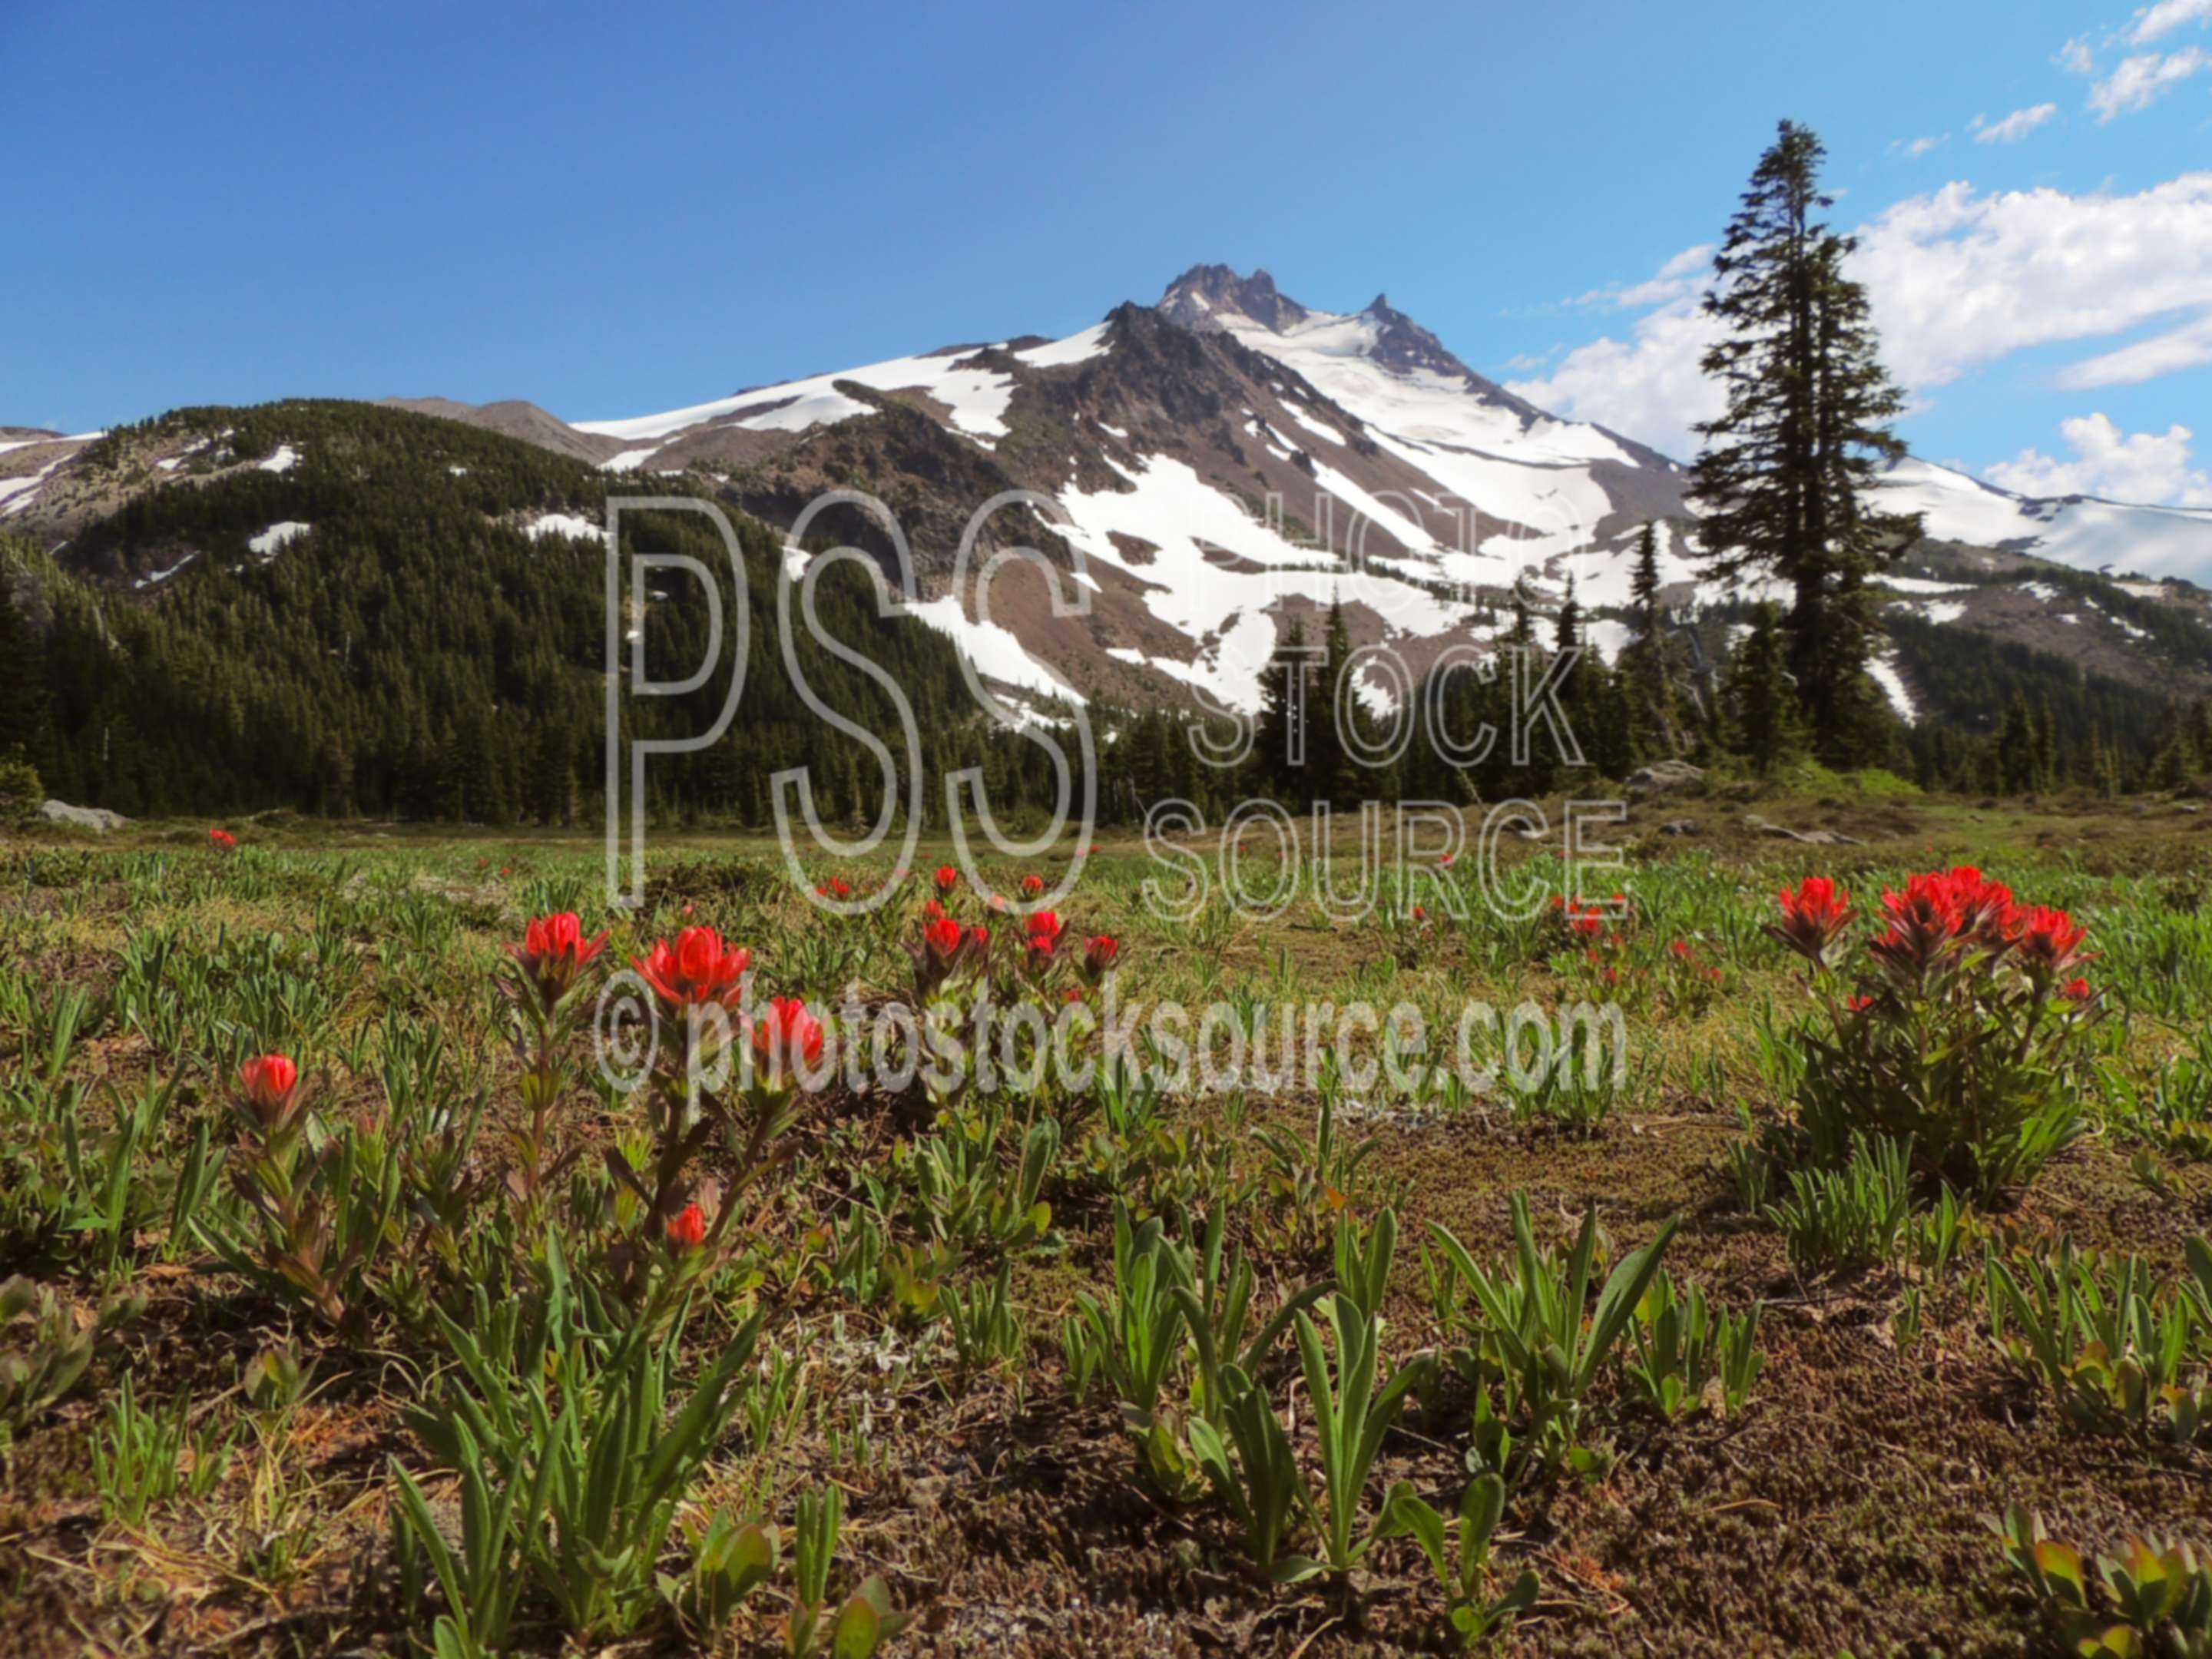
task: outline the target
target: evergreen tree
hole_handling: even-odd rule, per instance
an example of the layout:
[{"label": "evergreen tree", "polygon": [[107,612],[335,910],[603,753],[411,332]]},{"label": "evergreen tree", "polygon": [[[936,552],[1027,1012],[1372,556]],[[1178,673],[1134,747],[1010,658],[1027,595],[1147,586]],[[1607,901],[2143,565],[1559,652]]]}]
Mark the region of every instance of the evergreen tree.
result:
[{"label": "evergreen tree", "polygon": [[1313,800],[1336,803],[1357,799],[1362,785],[1351,749],[1352,735],[1345,727],[1358,720],[1358,700],[1343,684],[1351,665],[1352,647],[1340,598],[1331,604],[1324,635],[1324,655],[1310,696],[1320,702],[1310,718],[1308,768]]},{"label": "evergreen tree", "polygon": [[1738,648],[1729,688],[1731,711],[1740,746],[1758,773],[1765,776],[1794,748],[1797,733],[1796,703],[1789,680],[1783,636],[1784,624],[1771,602],[1759,605],[1750,631]]},{"label": "evergreen tree", "polygon": [[1898,544],[1919,533],[1916,517],[1883,513],[1873,502],[1881,465],[1901,457],[1905,447],[1888,428],[1903,408],[1903,397],[1880,365],[1864,289],[1843,270],[1854,243],[1817,217],[1833,201],[1818,188],[1824,148],[1810,131],[1786,120],[1754,172],[1715,262],[1717,279],[1705,309],[1728,330],[1701,364],[1725,389],[1726,410],[1696,429],[1708,441],[1694,467],[1692,492],[1705,511],[1701,536],[1710,570],[1722,578],[1769,572],[1790,585],[1794,597],[1787,623],[1787,660],[1821,759],[1845,764],[1861,758],[1869,745],[1865,725],[1875,711],[1863,682],[1876,618],[1864,581]]},{"label": "evergreen tree", "polygon": [[1628,704],[1627,714],[1632,744],[1638,753],[1676,754],[1681,748],[1681,719],[1674,684],[1672,657],[1658,597],[1661,587],[1656,523],[1647,520],[1640,534],[1631,581],[1632,622],[1638,634],[1615,664]]},{"label": "evergreen tree", "polygon": [[1308,742],[1317,677],[1308,649],[1303,618],[1294,618],[1268,663],[1262,682],[1261,697],[1249,763],[1255,794],[1268,795],[1296,808],[1309,798],[1312,777]]},{"label": "evergreen tree", "polygon": [[27,578],[11,581],[4,566],[0,566],[0,755],[19,750],[26,763],[44,769],[50,762],[50,702],[45,644],[27,617],[18,613],[16,604],[27,601],[32,590]]}]

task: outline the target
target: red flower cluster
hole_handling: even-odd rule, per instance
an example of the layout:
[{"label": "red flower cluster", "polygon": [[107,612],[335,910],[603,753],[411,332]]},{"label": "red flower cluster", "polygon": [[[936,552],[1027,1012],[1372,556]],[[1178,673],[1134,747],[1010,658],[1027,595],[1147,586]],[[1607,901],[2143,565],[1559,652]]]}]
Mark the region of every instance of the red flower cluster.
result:
[{"label": "red flower cluster", "polygon": [[915,963],[916,998],[926,1001],[950,978],[979,969],[988,958],[990,935],[988,929],[980,927],[967,928],[944,913],[943,907],[932,901],[925,911],[933,911],[925,922],[920,947],[908,949]]},{"label": "red flower cluster", "polygon": [[234,852],[239,845],[234,834],[219,827],[210,829],[209,840],[211,847],[220,852]]},{"label": "red flower cluster", "polygon": [[1026,948],[1025,966],[1033,975],[1041,975],[1050,969],[1056,961],[1062,935],[1062,924],[1056,912],[1037,910],[1025,919]]},{"label": "red flower cluster", "polygon": [[2054,977],[2085,958],[2079,948],[2086,937],[2086,928],[2076,922],[2063,910],[2039,905],[2015,917],[2017,948],[2031,972]]},{"label": "red flower cluster", "polygon": [[1034,872],[1023,876],[1019,889],[1024,897],[1034,898],[1044,893],[1046,884],[1042,877]]},{"label": "red flower cluster", "polygon": [[2009,887],[1985,877],[1974,866],[1958,866],[1949,871],[1912,876],[1903,893],[1884,892],[1883,903],[1890,925],[1868,948],[1877,962],[1893,975],[1917,982],[1942,963],[1956,961],[1964,951],[1980,951],[1993,958],[2012,952],[2033,981],[2042,988],[2089,958],[2081,948],[2087,931],[2062,908],[2019,904]]},{"label": "red flower cluster", "polygon": [[[1885,890],[1881,902],[1887,927],[1866,948],[1875,963],[1901,983],[1921,984],[1936,969],[1954,968],[1971,957],[1990,961],[2011,953],[2039,988],[2047,988],[2089,957],[2081,949],[2087,931],[2063,908],[2021,905],[2009,886],[1990,878],[1973,866],[1911,875],[1903,890]],[[1783,924],[1766,930],[1819,967],[1827,966],[1826,952],[1854,916],[1847,895],[1828,877],[1812,877],[1781,894]],[[2077,978],[2059,993],[2072,1000],[2087,1000],[2089,988]],[[1869,1005],[1862,998],[1848,1005],[1855,1012]]]},{"label": "red flower cluster", "polygon": [[751,1039],[757,1065],[780,1077],[785,1066],[796,1060],[811,1065],[819,1060],[825,1042],[824,1028],[800,998],[775,997],[763,1017],[754,1024]]},{"label": "red flower cluster", "polygon": [[681,930],[672,945],[665,939],[658,941],[646,957],[633,959],[633,966],[655,995],[672,1011],[709,1004],[733,1006],[741,994],[744,979],[751,963],[749,950],[727,947],[714,928],[697,927]]},{"label": "red flower cluster", "polygon": [[1550,903],[1570,934],[1577,941],[1589,944],[1607,937],[1609,944],[1617,945],[1620,941],[1613,930],[1617,921],[1626,917],[1629,905],[1625,893],[1615,893],[1609,901],[1589,903],[1561,895],[1553,895]]},{"label": "red flower cluster", "polygon": [[672,1249],[681,1254],[698,1249],[704,1240],[706,1231],[705,1217],[699,1205],[693,1200],[666,1223],[665,1234]]},{"label": "red flower cluster", "polygon": [[506,946],[549,1012],[574,987],[581,971],[603,952],[608,935],[604,932],[586,940],[582,934],[580,921],[575,913],[558,913],[532,919],[526,924],[523,945]]},{"label": "red flower cluster", "polygon": [[959,873],[956,866],[945,866],[938,867],[934,875],[934,884],[939,896],[949,896],[959,885]]},{"label": "red flower cluster", "polygon": [[1119,940],[1111,935],[1093,936],[1087,944],[1083,965],[1085,975],[1095,983],[1100,981],[1113,969],[1118,957]]},{"label": "red flower cluster", "polygon": [[1711,994],[1708,987],[1723,983],[1725,976],[1723,968],[1703,961],[1690,939],[1676,938],[1668,946],[1668,970],[1675,1002],[1701,1001]]},{"label": "red flower cluster", "polygon": [[240,1069],[240,1084],[244,1098],[258,1109],[273,1112],[289,1100],[298,1082],[297,1063],[283,1054],[272,1054],[246,1062]]},{"label": "red flower cluster", "polygon": [[1826,966],[1826,954],[1855,915],[1847,892],[1828,877],[1807,877],[1796,890],[1784,889],[1778,895],[1784,918],[1780,927],[1769,926],[1766,932],[1817,966]]},{"label": "red flower cluster", "polygon": [[833,877],[817,885],[814,890],[816,896],[842,902],[850,899],[853,890],[849,884],[841,878]]},{"label": "red flower cluster", "polygon": [[296,1063],[287,1054],[273,1053],[245,1062],[240,1070],[234,1102],[242,1116],[271,1141],[283,1138],[300,1121],[310,1091],[302,1083]]}]

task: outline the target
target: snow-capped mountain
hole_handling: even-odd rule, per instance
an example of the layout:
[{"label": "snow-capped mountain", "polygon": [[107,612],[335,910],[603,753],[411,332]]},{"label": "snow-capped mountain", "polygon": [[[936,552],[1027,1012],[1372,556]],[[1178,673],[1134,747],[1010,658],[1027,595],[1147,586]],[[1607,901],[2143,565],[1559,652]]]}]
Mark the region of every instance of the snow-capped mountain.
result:
[{"label": "snow-capped mountain", "polygon": [[2203,585],[2212,578],[2212,509],[2130,505],[2079,495],[2033,499],[1999,489],[1953,469],[1910,458],[1890,471],[1888,481],[1891,510],[1919,513],[1929,539],[2033,556],[2081,570],[2126,572],[2153,579],[2172,576]]},{"label": "snow-capped mountain", "polygon": [[[1595,647],[1609,655],[1629,634],[1604,611],[1627,604],[1630,555],[1643,522],[1659,521],[1662,572],[1678,600],[1722,599],[1692,562],[1694,518],[1680,464],[1619,433],[1555,417],[1478,374],[1382,295],[1355,313],[1322,312],[1282,294],[1268,274],[1201,264],[1175,280],[1152,307],[1127,305],[1076,336],[957,347],[772,386],[660,414],[574,424],[619,469],[726,468],[744,506],[788,523],[817,487],[860,479],[898,511],[932,623],[960,637],[990,676],[1033,695],[1145,699],[1196,687],[1233,708],[1255,705],[1261,667],[1291,623],[1342,600],[1357,641],[1392,642],[1417,672],[1453,641],[1488,640],[1503,624],[1499,605],[1516,587],[1541,606],[1575,583]],[[1923,513],[1930,538],[2087,568],[2115,565],[2149,574],[2212,575],[2212,514],[2085,501],[2033,501],[1916,459],[1893,473],[1895,508]],[[1000,525],[997,545],[1027,538],[1085,566],[1089,614],[1057,616],[1042,582],[1015,570],[982,605],[951,588],[951,562],[969,507],[1013,486],[1049,495],[1061,510],[1055,536],[1039,526]],[[2017,592],[1949,605],[2017,632]],[[863,522],[836,526],[892,562]],[[1911,690],[1893,673],[1893,696],[1909,710]],[[2061,649],[2084,634],[2038,641]]]},{"label": "snow-capped mountain", "polygon": [[[1034,695],[1147,699],[1199,688],[1232,708],[1255,706],[1261,669],[1291,623],[1342,601],[1356,641],[1393,642],[1416,672],[1451,641],[1490,638],[1516,581],[1556,596],[1571,574],[1589,605],[1626,601],[1626,550],[1644,520],[1686,520],[1677,465],[1605,428],[1554,419],[1471,371],[1427,331],[1379,299],[1356,314],[1319,312],[1279,294],[1270,278],[1206,265],[1178,278],[1154,307],[1127,305],[1073,337],[954,348],[763,388],[661,414],[574,423],[586,438],[623,445],[605,465],[648,472],[702,465],[726,468],[744,507],[788,523],[821,487],[858,478],[897,512],[931,622],[962,638],[994,677]],[[1050,526],[1028,515],[994,521],[986,549],[1028,540],[1081,570],[1088,614],[1058,615],[1035,572],[1009,568],[988,599],[950,592],[951,561],[969,510],[1009,487],[1051,497]],[[1692,579],[1671,528],[1664,539],[1670,578]],[[836,528],[892,560],[855,514]]]}]

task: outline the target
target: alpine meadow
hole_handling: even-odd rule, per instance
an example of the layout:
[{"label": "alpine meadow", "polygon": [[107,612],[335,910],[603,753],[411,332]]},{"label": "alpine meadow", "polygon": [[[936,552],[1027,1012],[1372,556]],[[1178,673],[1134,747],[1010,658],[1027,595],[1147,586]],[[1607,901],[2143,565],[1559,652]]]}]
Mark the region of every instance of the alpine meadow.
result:
[{"label": "alpine meadow", "polygon": [[2212,1656],[2212,483],[2188,422],[2212,388],[2212,174],[2179,167],[2203,128],[2206,3],[2054,22],[2040,8],[1549,15],[1498,7],[1046,16],[977,3],[910,16],[411,8],[327,15],[226,2],[0,22],[0,77],[23,126],[0,435],[0,1642],[8,1656]]}]

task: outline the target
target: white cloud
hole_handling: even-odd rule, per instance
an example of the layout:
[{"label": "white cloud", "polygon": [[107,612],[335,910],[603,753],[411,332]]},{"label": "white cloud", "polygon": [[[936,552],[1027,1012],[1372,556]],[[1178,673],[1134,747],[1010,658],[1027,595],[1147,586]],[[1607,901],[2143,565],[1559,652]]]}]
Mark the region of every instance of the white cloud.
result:
[{"label": "white cloud", "polygon": [[1717,325],[1700,311],[1697,294],[1684,291],[1636,320],[1628,341],[1603,338],[1571,349],[1546,377],[1508,383],[1510,390],[1546,409],[1570,418],[1596,421],[1676,456],[1687,457],[1699,447],[1691,427],[1719,413],[1724,404],[1717,387],[1698,368],[1703,354],[1721,337]]},{"label": "white cloud", "polygon": [[1577,306],[1606,306],[1613,308],[1640,310],[1667,303],[1703,290],[1716,247],[1710,243],[1696,245],[1670,258],[1650,280],[1628,286],[1614,285],[1585,293],[1571,302]]},{"label": "white cloud", "polygon": [[1950,135],[1946,133],[1937,136],[1923,137],[1910,140],[1900,139],[1893,142],[1890,147],[1891,153],[1911,158],[1917,158],[1947,143]]},{"label": "white cloud", "polygon": [[2058,106],[2051,101],[2019,110],[1994,123],[1984,125],[1977,117],[1975,141],[1978,143],[2016,143],[2057,114]]},{"label": "white cloud", "polygon": [[2106,337],[2176,313],[2212,307],[2212,172],[2188,174],[2128,196],[2071,195],[2051,189],[1980,194],[1963,181],[1894,204],[1861,228],[1852,271],[1868,284],[1888,366],[1903,384],[1916,388],[1935,387],[2025,347]]},{"label": "white cloud", "polygon": [[2013,459],[1987,468],[1988,479],[2002,487],[2034,496],[2085,495],[2130,502],[2192,507],[2212,506],[2212,476],[2191,465],[2192,432],[2177,423],[2163,434],[2125,434],[2101,411],[2062,422],[2060,434],[2073,453],[2072,459],[2059,460],[2029,447]]},{"label": "white cloud", "polygon": [[[2023,348],[2103,339],[2166,321],[2167,334],[2073,366],[2061,378],[2078,386],[2143,379],[2212,357],[2212,171],[2183,176],[2129,196],[2070,195],[2051,189],[1983,194],[1960,181],[1897,204],[1862,227],[1852,271],[1868,285],[1887,368],[1916,398]],[[1667,264],[1677,289],[1635,321],[1626,339],[1607,337],[1570,349],[1547,375],[1512,383],[1513,391],[1565,416],[1597,421],[1683,458],[1697,447],[1690,426],[1717,412],[1719,396],[1698,369],[1698,358],[1717,336],[1684,283],[1688,251]]]},{"label": "white cloud", "polygon": [[2212,66],[2212,55],[2192,46],[2165,56],[2154,52],[2127,58],[2106,78],[2093,86],[2087,104],[2104,123],[2121,114],[2144,108],[2179,82]]},{"label": "white cloud", "polygon": [[2212,312],[2209,312],[2179,327],[2154,337],[2067,367],[2058,374],[2058,384],[2069,389],[2086,389],[2120,384],[2133,384],[2212,362]]},{"label": "white cloud", "polygon": [[2128,37],[2130,44],[2142,45],[2154,41],[2191,21],[2203,23],[2212,21],[2212,0],[2162,0],[2138,13],[2135,27]]},{"label": "white cloud", "polygon": [[2070,73],[2087,76],[2094,71],[2094,58],[2089,47],[2083,39],[2077,37],[2068,40],[2053,60],[2063,69]]}]

